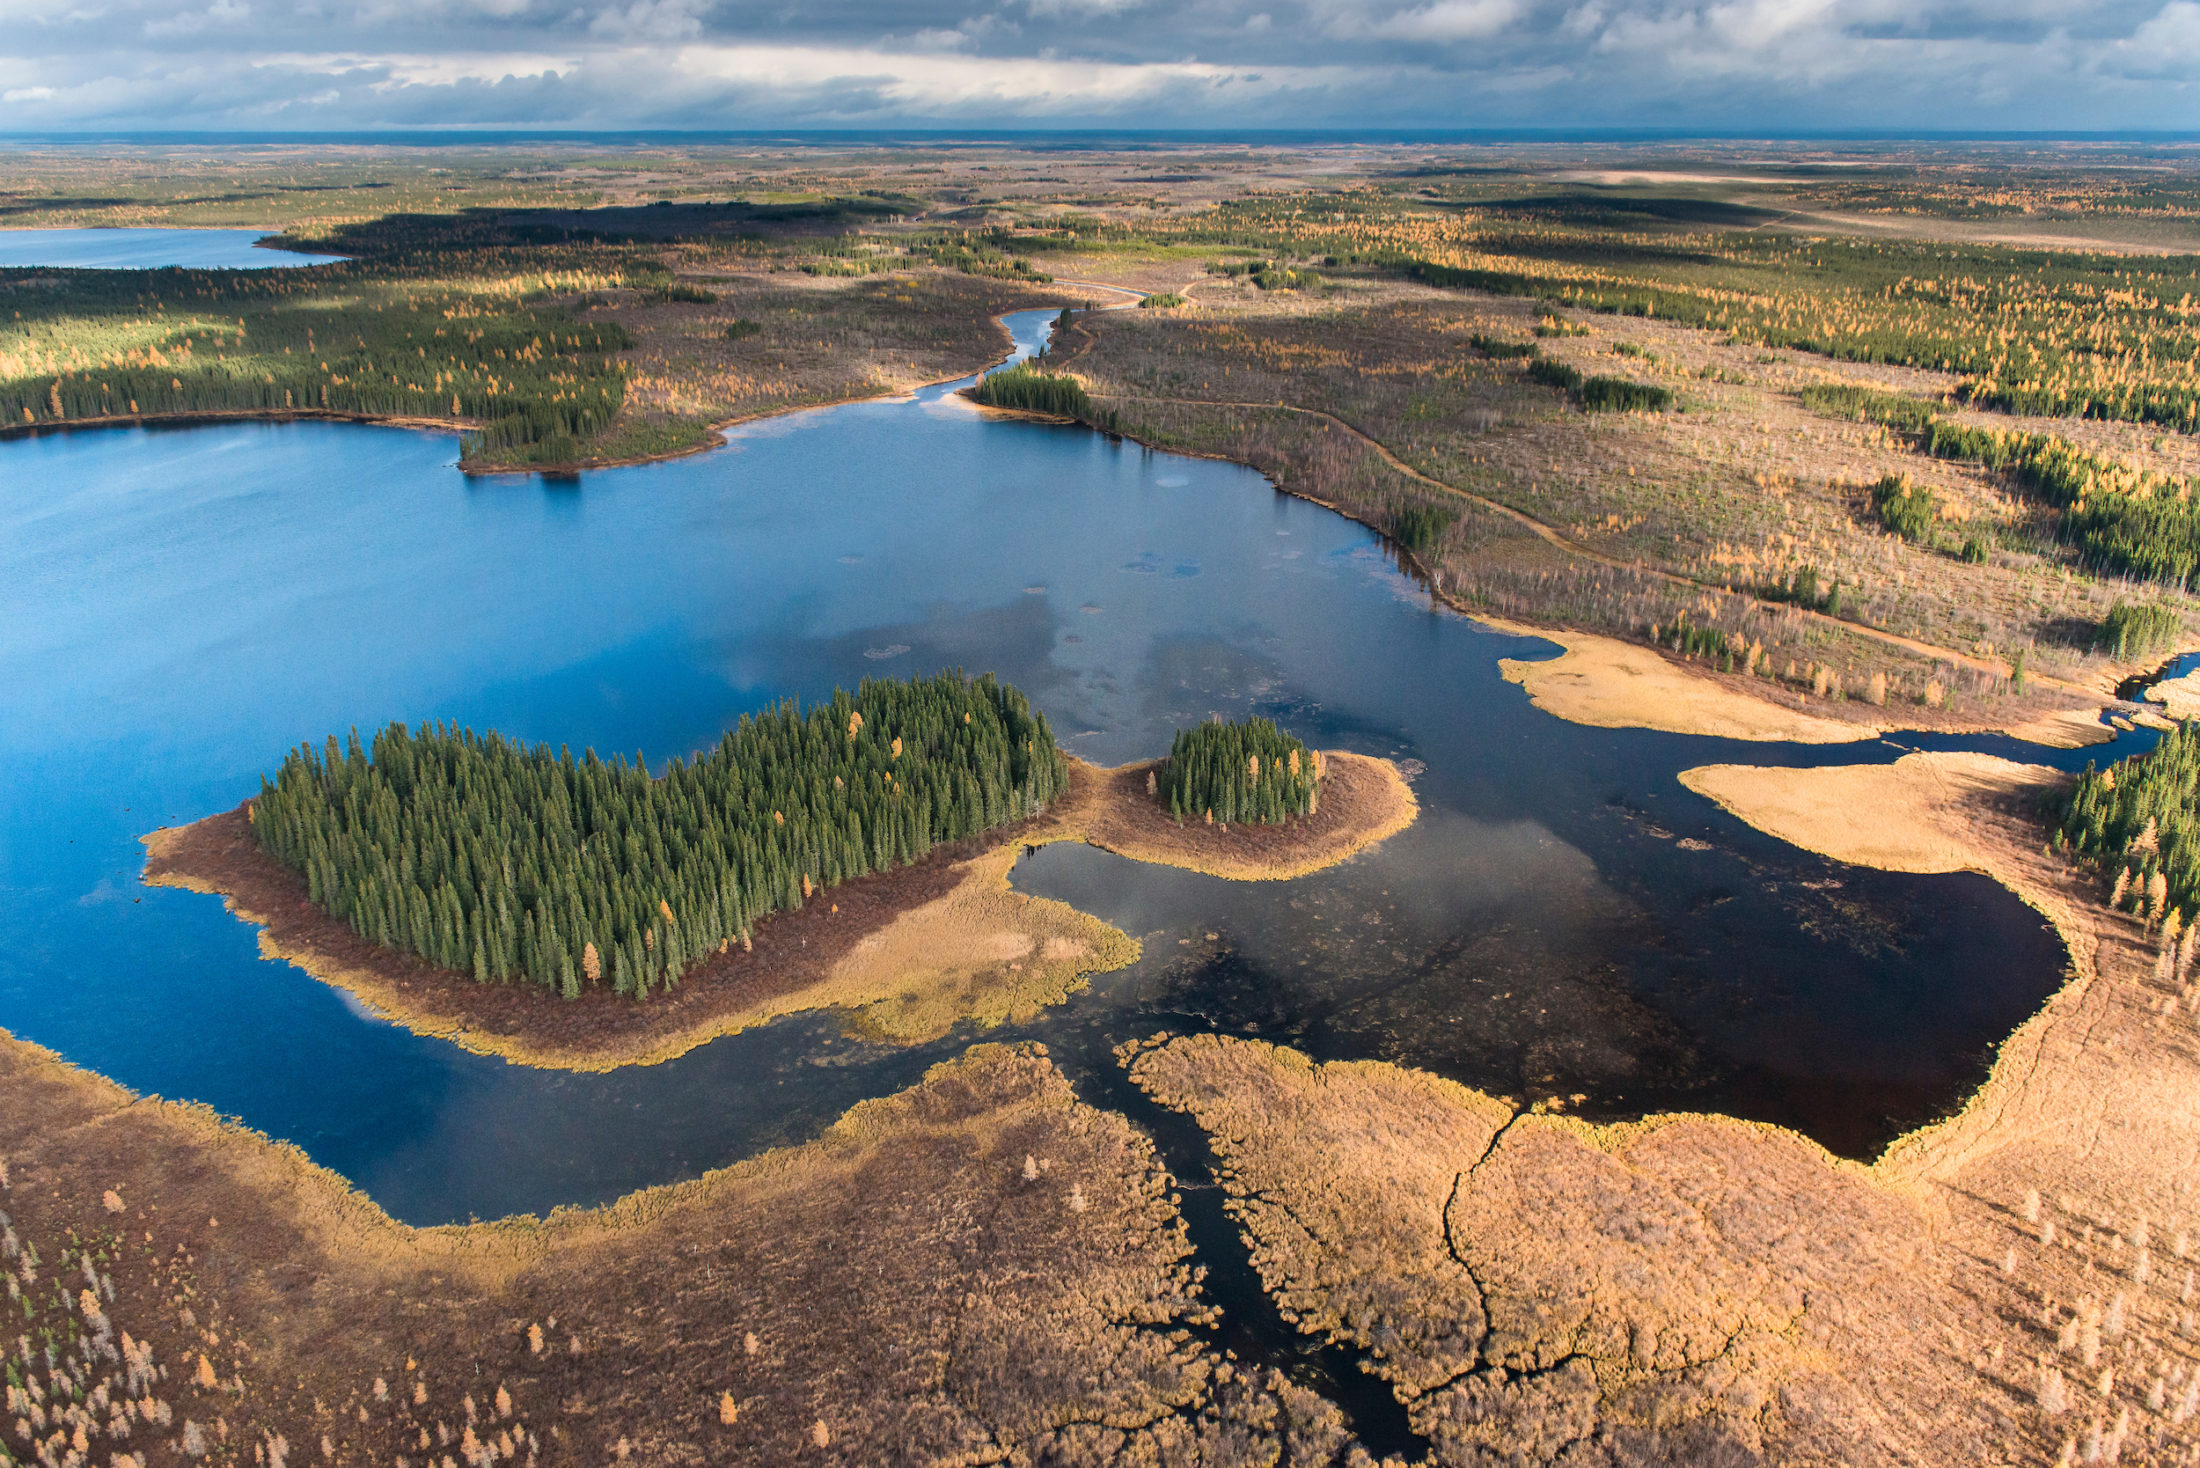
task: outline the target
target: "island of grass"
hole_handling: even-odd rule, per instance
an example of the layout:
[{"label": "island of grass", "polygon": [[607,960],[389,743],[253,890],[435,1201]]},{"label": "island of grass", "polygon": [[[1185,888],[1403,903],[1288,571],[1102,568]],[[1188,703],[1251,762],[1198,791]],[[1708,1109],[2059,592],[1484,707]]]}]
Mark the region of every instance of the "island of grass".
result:
[{"label": "island of grass", "polygon": [[147,882],[221,894],[239,916],[262,926],[261,949],[344,989],[406,1027],[524,1063],[588,1071],[669,1059],[711,1039],[799,1010],[842,1009],[857,1032],[899,1043],[935,1038],[963,1020],[989,1025],[1028,1017],[1098,973],[1135,961],[1139,945],[1096,917],[1010,890],[1007,876],[1025,846],[1078,839],[1136,858],[1242,879],[1290,878],[1340,861],[1411,822],[1413,797],[1389,762],[1339,754],[1320,759],[1322,799],[1279,825],[1173,820],[1150,765],[1103,770],[1066,757],[1023,694],[992,679],[946,674],[931,679],[869,682],[805,712],[791,703],[744,720],[714,750],[652,778],[641,764],[518,745],[493,734],[390,726],[370,742],[295,751],[256,797],[230,812],[148,836]]}]

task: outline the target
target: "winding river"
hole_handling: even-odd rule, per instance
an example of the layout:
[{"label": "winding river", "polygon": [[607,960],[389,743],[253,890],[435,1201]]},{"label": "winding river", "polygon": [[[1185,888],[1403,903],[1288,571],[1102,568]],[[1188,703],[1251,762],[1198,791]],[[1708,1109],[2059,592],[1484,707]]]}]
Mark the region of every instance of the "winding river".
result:
[{"label": "winding river", "polygon": [[[750,424],[711,454],[559,481],[462,477],[451,436],[317,422],[81,432],[0,444],[0,916],[0,1025],[139,1090],[203,1101],[339,1170],[401,1219],[429,1223],[597,1202],[812,1135],[855,1101],[903,1088],[974,1037],[897,1050],[849,1038],[831,1015],[797,1016],[652,1067],[581,1076],[518,1067],[384,1024],[295,968],[257,958],[254,933],[209,897],[141,886],[139,834],[235,805],[291,744],[391,720],[443,719],[662,762],[712,742],[738,715],[789,693],[813,699],[867,675],[990,668],[1034,695],[1069,750],[1105,764],[1160,753],[1181,722],[1265,712],[1315,743],[1412,760],[1423,816],[1408,832],[1343,867],[1292,884],[1232,884],[1064,845],[1026,857],[1018,886],[1069,900],[1142,938],[1147,957],[1005,1037],[1043,1039],[1090,1095],[1109,1086],[1111,1044],[1161,1029],[1224,1028],[1335,1056],[1395,1058],[1516,1098],[1560,1096],[1591,1117],[1702,1107],[1789,1124],[1858,1157],[1961,1100],[2002,1038],[2060,983],[2061,949],[2039,918],[1982,876],[1897,876],[1839,866],[1750,831],[1674,781],[1701,763],[1880,761],[1929,742],[2073,763],[2129,750],[2064,755],[1987,738],[1804,748],[1575,727],[1535,711],[1495,663],[1555,651],[1436,608],[1369,532],[1231,465],[1158,454],[1082,430],[987,419],[940,389]],[[1021,354],[1040,342],[1050,311],[1007,318]]]}]

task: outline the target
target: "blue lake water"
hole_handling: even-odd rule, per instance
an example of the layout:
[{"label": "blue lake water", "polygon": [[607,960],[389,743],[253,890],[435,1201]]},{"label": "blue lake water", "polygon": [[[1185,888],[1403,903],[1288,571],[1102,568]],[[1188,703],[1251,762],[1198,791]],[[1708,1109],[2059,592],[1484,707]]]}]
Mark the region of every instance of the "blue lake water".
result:
[{"label": "blue lake water", "polygon": [[0,267],[46,266],[95,269],[150,269],[168,267],[243,269],[301,267],[341,258],[259,248],[254,244],[274,231],[260,229],[97,228],[93,229],[0,229]]},{"label": "blue lake water", "polygon": [[[1597,1116],[1688,1104],[1794,1123],[1855,1154],[1961,1100],[1994,1046],[2060,982],[2061,951],[2038,917],[1985,879],[1865,873],[1796,852],[1729,819],[1672,778],[1706,761],[1821,763],[1895,758],[1895,743],[1807,749],[1574,727],[1534,711],[1495,660],[1555,652],[1436,609],[1367,531],[1230,465],[1158,455],[1081,430],[988,420],[940,390],[754,424],[708,455],[560,481],[462,477],[451,436],[318,423],[75,432],[0,444],[0,872],[0,1025],[139,1090],[209,1102],[340,1170],[401,1218],[427,1222],[598,1201],[811,1135],[856,1100],[901,1088],[971,1037],[897,1050],[847,1039],[831,1016],[799,1016],[654,1067],[572,1076],[478,1057],[375,1020],[295,968],[257,959],[254,933],[206,896],[141,886],[141,833],[235,806],[290,745],[349,728],[434,718],[662,762],[711,743],[745,710],[878,674],[991,669],[1033,694],[1068,749],[1104,764],[1161,753],[1180,722],[1268,712],[1313,742],[1419,761],[1420,823],[1349,866],[1292,884],[1235,885],[1062,846],[1027,858],[1018,884],[1071,899],[1145,939],[1148,958],[1010,1035],[1045,1039],[1075,1072],[1130,1035],[1206,1026],[1288,1040],[1321,1054],[1396,1057],[1511,1095],[1576,1095]],[[1027,349],[1051,312],[1010,318]]]}]

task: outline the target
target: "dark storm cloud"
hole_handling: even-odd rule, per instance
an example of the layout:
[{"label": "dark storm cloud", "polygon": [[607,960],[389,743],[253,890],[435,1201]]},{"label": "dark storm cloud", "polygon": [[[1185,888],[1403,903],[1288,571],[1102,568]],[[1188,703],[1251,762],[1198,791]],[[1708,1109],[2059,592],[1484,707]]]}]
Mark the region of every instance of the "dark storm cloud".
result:
[{"label": "dark storm cloud", "polygon": [[1228,0],[814,0],[798,5],[726,0],[243,0],[0,0],[0,129],[153,126],[277,129],[440,124],[696,127],[987,124],[1859,127],[2192,128],[2200,71],[2200,2],[2176,0],[2091,5],[1966,0]]}]

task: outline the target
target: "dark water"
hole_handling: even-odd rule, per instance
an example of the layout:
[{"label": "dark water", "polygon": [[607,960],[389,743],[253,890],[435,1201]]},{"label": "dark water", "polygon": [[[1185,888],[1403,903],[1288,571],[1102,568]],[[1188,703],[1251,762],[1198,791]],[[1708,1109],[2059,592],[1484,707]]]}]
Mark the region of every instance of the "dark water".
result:
[{"label": "dark water", "polygon": [[[428,1222],[599,1201],[810,1135],[858,1099],[900,1089],[968,1039],[897,1051],[845,1040],[830,1016],[797,1017],[658,1066],[584,1077],[509,1066],[371,1019],[298,970],[257,960],[253,933],[204,896],[141,887],[139,834],[235,805],[289,745],[355,726],[438,718],[662,761],[710,743],[746,709],[881,673],[990,668],[1034,694],[1071,750],[1106,763],[1158,753],[1181,721],[1264,711],[1317,742],[1422,761],[1420,824],[1350,866],[1290,885],[1239,886],[1058,847],[1023,864],[1020,885],[1065,896],[1145,937],[1149,958],[1031,1026],[1091,1087],[1114,1038],[1201,1025],[1293,1042],[1320,1054],[1394,1057],[1517,1096],[1579,1094],[1598,1116],[1685,1103],[1789,1122],[1856,1154],[1961,1098],[1991,1048],[2058,983],[2060,953],[2036,916],[1982,878],[1874,875],[1799,854],[1721,815],[1672,779],[1695,763],[1886,760],[1896,746],[1800,749],[1578,728],[1541,715],[1497,675],[1496,659],[1554,651],[1433,610],[1366,532],[1227,465],[1162,457],[1082,431],[986,421],[937,392],[758,424],[712,455],[565,481],[463,479],[449,437],[321,423],[85,432],[0,445],[0,908],[0,1025],[140,1090],[200,1100],[304,1148],[406,1220]],[[1048,312],[1015,320],[1028,344]]]},{"label": "dark water", "polygon": [[190,229],[146,228],[138,229],[0,229],[0,267],[42,266],[109,269],[146,269],[172,267],[247,269],[307,266],[339,258],[257,248],[254,243],[273,232],[261,229]]}]

